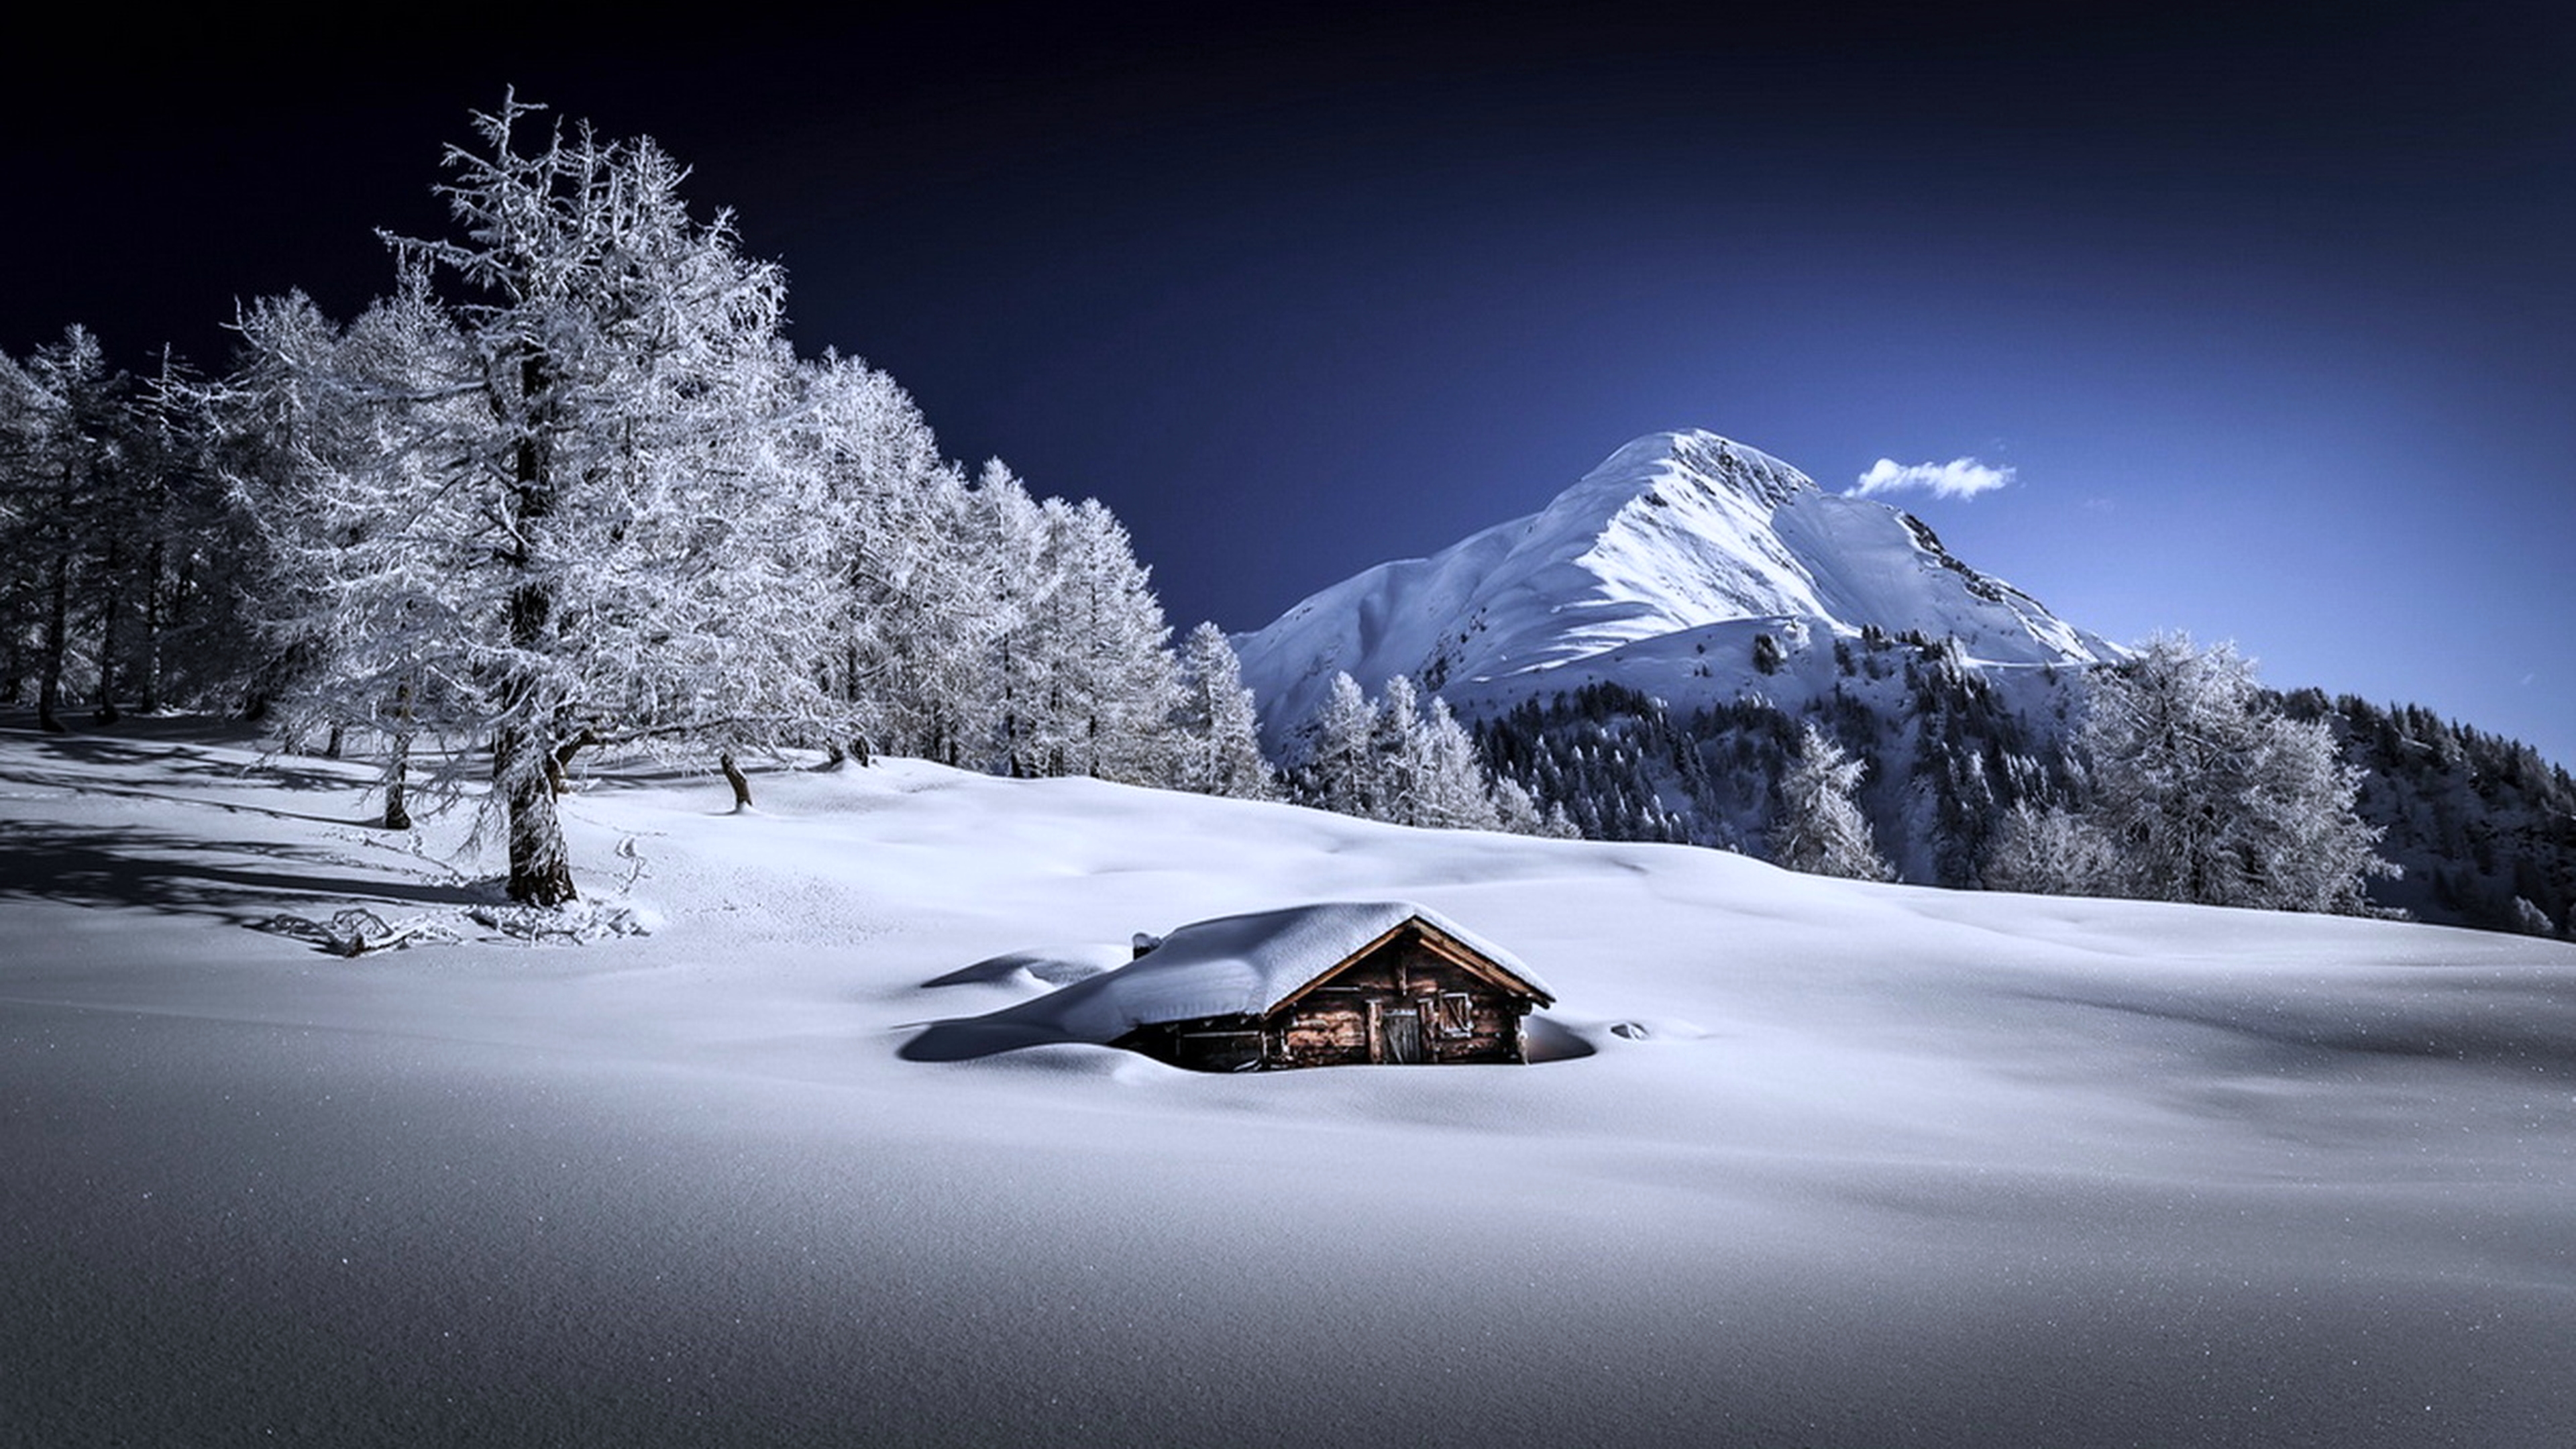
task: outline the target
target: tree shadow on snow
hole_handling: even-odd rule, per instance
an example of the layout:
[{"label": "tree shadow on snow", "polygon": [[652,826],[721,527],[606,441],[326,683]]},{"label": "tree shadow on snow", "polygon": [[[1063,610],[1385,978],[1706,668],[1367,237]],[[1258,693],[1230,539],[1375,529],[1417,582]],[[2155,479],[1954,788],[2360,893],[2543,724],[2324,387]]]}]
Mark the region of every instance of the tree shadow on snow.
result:
[{"label": "tree shadow on snow", "polygon": [[251,925],[286,908],[368,902],[412,906],[469,904],[479,898],[467,885],[398,880],[358,873],[351,863],[305,847],[261,842],[213,841],[142,828],[113,829],[32,823],[15,825],[0,837],[0,899],[47,900],[88,907],[136,908]]},{"label": "tree shadow on snow", "polygon": [[[50,756],[55,769],[0,768],[0,780],[82,796],[134,799],[326,824],[373,826],[377,817],[322,815],[197,794],[188,788],[194,779],[300,793],[330,793],[350,798],[371,791],[370,783],[333,770],[261,764],[238,766],[207,759],[185,747],[165,748],[91,737],[44,737],[38,753]],[[149,781],[158,772],[167,788],[155,789],[121,782],[114,774],[90,772],[126,772]]]},{"label": "tree shadow on snow", "polygon": [[257,749],[271,734],[268,725],[227,715],[183,712],[148,714],[128,712],[113,724],[99,724],[91,707],[68,709],[61,718],[69,728],[61,734],[40,730],[38,710],[30,705],[0,708],[0,731],[16,731],[50,740],[98,738],[133,741],[159,741],[183,745]]},{"label": "tree shadow on snow", "polygon": [[36,752],[66,761],[104,769],[142,771],[159,770],[182,776],[274,786],[300,792],[357,790],[367,788],[374,770],[363,762],[314,760],[301,764],[296,756],[272,755],[239,764],[207,757],[198,746],[206,742],[197,736],[175,734],[161,741],[126,738],[110,735],[76,733],[37,736]]}]

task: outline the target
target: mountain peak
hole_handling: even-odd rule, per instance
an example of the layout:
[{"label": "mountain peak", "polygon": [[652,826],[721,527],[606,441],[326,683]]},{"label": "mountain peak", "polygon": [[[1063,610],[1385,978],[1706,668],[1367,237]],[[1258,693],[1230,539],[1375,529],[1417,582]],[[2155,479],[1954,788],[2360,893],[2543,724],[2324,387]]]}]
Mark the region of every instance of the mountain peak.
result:
[{"label": "mountain peak", "polygon": [[1623,490],[1641,498],[1660,497],[1672,502],[1672,493],[1657,493],[1658,488],[1686,494],[1693,490],[1738,497],[1766,508],[1776,508],[1800,493],[1819,491],[1815,482],[1798,469],[1770,455],[1713,432],[1694,429],[1652,433],[1626,443],[1588,473],[1569,493]]},{"label": "mountain peak", "polygon": [[1958,639],[1962,657],[2011,666],[2091,662],[2116,653],[2102,640],[2062,623],[2031,598],[1959,562],[1913,518],[1882,503],[1827,493],[1806,474],[1773,456],[1709,431],[1653,432],[1625,444],[1536,514],[1490,527],[1429,558],[1386,562],[1308,598],[1258,633],[1237,640],[1246,679],[1261,696],[1272,737],[1307,717],[1338,670],[1372,690],[1402,673],[1467,710],[1574,685],[1591,676],[1625,678],[1659,697],[1675,689],[1725,699],[1737,688],[1775,688],[1748,660],[1757,632],[1826,644],[1867,630]]},{"label": "mountain peak", "polygon": [[1543,513],[1589,513],[1598,517],[1632,503],[1650,509],[1727,499],[1766,514],[1802,492],[1820,492],[1815,480],[1763,451],[1697,427],[1669,433],[1649,433],[1626,443],[1550,504]]}]

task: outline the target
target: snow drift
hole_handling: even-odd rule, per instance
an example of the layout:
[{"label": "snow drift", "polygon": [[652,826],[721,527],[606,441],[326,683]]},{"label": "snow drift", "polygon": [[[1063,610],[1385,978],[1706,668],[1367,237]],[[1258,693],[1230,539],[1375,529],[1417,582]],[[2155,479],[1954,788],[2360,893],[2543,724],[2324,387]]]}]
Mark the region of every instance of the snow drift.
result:
[{"label": "snow drift", "polygon": [[941,1023],[907,1046],[906,1055],[923,1060],[956,1060],[1048,1042],[1113,1043],[1138,1026],[1225,1016],[1260,1016],[1344,961],[1351,950],[1417,918],[1543,993],[1548,989],[1519,958],[1429,907],[1410,901],[1342,901],[1306,903],[1194,922],[1159,938],[1139,932],[1139,957],[1114,969],[1085,971],[1075,964],[1051,961],[1040,951],[1010,956],[1035,978],[1063,983],[1058,990],[975,1019]]}]

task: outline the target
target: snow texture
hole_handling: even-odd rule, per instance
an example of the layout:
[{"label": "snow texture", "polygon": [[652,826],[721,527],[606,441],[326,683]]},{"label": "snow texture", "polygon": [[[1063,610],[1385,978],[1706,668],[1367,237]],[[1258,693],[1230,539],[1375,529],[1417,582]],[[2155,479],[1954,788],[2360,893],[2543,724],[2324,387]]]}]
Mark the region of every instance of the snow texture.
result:
[{"label": "snow texture", "polygon": [[[714,776],[613,760],[563,810],[583,898],[653,917],[652,934],[539,945],[474,926],[492,861],[461,855],[462,819],[430,818],[415,839],[366,828],[373,765],[262,756],[177,723],[138,721],[105,736],[0,728],[0,1431],[9,1443],[1073,1444],[2464,1445],[2562,1449],[2576,1425],[2576,947],[2422,926],[2145,903],[1957,893],[1796,875],[1715,851],[1437,832],[1085,780],[1006,781],[914,763],[762,772],[759,811],[736,815]],[[1372,1067],[1211,1077],[1079,1042],[927,1062],[902,1055],[934,1023],[977,1019],[1122,960],[1138,927],[1372,898],[1417,900],[1536,963],[1559,997],[1530,1027],[1561,1059],[1525,1066]],[[353,910],[442,921],[464,940],[347,957],[251,925]]]},{"label": "snow texture", "polygon": [[[1429,558],[1384,563],[1311,596],[1238,644],[1244,678],[1260,696],[1271,743],[1318,710],[1332,673],[1344,670],[1372,692],[1393,675],[1408,674],[1465,710],[1575,683],[1554,671],[1722,625],[1809,626],[1827,638],[1857,636],[1862,626],[1959,638],[1971,659],[2004,665],[2080,664],[2118,657],[2114,645],[2058,620],[2034,599],[1957,561],[1919,521],[1881,502],[1827,493],[1790,464],[1710,432],[1654,433],[1625,445],[1537,514],[1490,527]],[[1720,699],[1760,682],[1747,676],[1694,690]],[[1658,671],[1628,681],[1661,696]]]}]

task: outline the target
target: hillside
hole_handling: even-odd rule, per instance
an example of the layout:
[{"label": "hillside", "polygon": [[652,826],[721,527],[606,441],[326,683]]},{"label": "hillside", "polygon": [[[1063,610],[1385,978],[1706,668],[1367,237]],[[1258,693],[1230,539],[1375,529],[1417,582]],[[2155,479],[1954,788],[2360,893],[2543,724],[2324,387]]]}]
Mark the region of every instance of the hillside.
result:
[{"label": "hillside", "polygon": [[[1070,780],[1011,782],[910,762],[758,774],[759,811],[728,815],[714,779],[608,770],[566,803],[577,879],[607,919],[651,928],[581,946],[528,944],[470,918],[487,890],[451,816],[412,840],[363,829],[365,763],[261,758],[182,722],[61,738],[0,729],[0,1205],[0,1421],[28,1443],[200,1442],[1181,1443],[1438,1443],[2559,1445],[2576,1412],[2563,1361],[2576,1313],[2565,1205],[2576,1177],[2576,947],[2418,926],[1851,884],[1708,851],[1404,830],[1310,812]],[[1552,984],[1562,1059],[1536,1065],[1202,1077],[1084,1044],[929,1064],[899,1054],[932,1022],[983,1014],[1049,988],[1009,960],[1114,960],[1132,932],[1303,900],[1419,898],[1521,955]],[[356,906],[463,938],[346,960],[250,924]]]},{"label": "hillside", "polygon": [[[1490,527],[1428,558],[1384,563],[1309,596],[1267,627],[1235,639],[1272,754],[1293,765],[1333,675],[1344,671],[1369,690],[1405,674],[1474,724],[1486,763],[1571,820],[1587,838],[1690,843],[1767,856],[1779,780],[1808,721],[1864,765],[1857,801],[1901,879],[1974,888],[1996,829],[2014,806],[2080,803],[2088,769],[2072,742],[2091,670],[2127,652],[1950,554],[1922,521],[1878,501],[1828,494],[1790,464],[1709,432],[1654,433],[1625,445],[1537,514]],[[2527,748],[2421,710],[2290,690],[2289,707],[2304,720],[2331,716],[2345,762],[2370,777],[2357,806],[2400,873],[2369,882],[2375,905],[2439,923],[2576,938],[2576,782]]]}]

